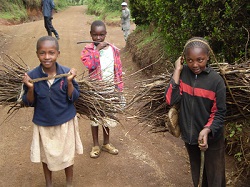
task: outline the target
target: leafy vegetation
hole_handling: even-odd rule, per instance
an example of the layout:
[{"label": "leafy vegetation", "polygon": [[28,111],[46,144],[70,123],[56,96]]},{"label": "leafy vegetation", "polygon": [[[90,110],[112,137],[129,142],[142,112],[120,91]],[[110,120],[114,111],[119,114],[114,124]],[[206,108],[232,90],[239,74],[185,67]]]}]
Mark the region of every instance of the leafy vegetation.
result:
[{"label": "leafy vegetation", "polygon": [[191,1],[181,0],[176,1],[168,0],[130,0],[130,5],[131,11],[137,25],[148,25],[152,23],[156,26],[165,37],[167,49],[171,49],[169,55],[176,59],[185,43],[188,39],[194,36],[199,36],[207,38],[216,53],[220,53],[225,60],[232,63],[241,58],[245,57],[246,52],[245,50],[245,46],[248,40],[248,31],[250,28],[249,18],[250,14],[250,3],[246,0],[189,0]]},{"label": "leafy vegetation", "polygon": [[6,0],[0,0],[0,18],[11,20],[19,21],[27,19],[28,16],[24,6],[23,1],[19,0],[11,0],[7,2]]},{"label": "leafy vegetation", "polygon": [[[14,21],[24,21],[28,19],[27,9],[35,9],[40,10],[41,6],[41,0],[7,0],[9,1],[4,0],[0,0],[0,18],[9,20]],[[80,3],[82,1],[80,0],[54,0],[55,5],[58,10],[62,9],[68,6],[68,5]]]},{"label": "leafy vegetation", "polygon": [[100,17],[100,19],[104,20],[107,19],[111,21],[114,20],[120,20],[121,8],[121,1],[119,0],[86,0],[85,2],[87,3],[88,7],[88,12],[89,14],[93,14]]},{"label": "leafy vegetation", "polygon": [[249,147],[250,139],[250,122],[248,121],[244,121],[242,122],[228,123],[226,126],[226,137],[227,143],[226,150],[228,154],[233,156],[235,158],[237,165],[238,172],[236,172],[236,179],[240,178],[240,176],[243,180],[247,181],[250,175],[250,145]]}]

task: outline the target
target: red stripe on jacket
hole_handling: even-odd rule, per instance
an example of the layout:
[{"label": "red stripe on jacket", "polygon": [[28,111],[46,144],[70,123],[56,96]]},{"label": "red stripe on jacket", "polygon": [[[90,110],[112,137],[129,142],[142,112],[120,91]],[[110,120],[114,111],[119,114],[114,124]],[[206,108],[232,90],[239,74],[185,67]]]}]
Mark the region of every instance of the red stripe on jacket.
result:
[{"label": "red stripe on jacket", "polygon": [[171,102],[172,91],[173,87],[171,83],[168,90],[168,91],[166,95],[166,101],[169,106]]},{"label": "red stripe on jacket", "polygon": [[195,96],[209,99],[214,101],[213,103],[213,107],[211,108],[211,112],[209,120],[205,126],[206,127],[212,126],[211,125],[214,119],[215,115],[215,114],[217,111],[217,106],[216,101],[215,92],[208,90],[207,90],[200,88],[193,88],[193,87],[189,85],[184,83],[182,81],[181,88],[180,88],[182,92],[185,92],[191,95]]},{"label": "red stripe on jacket", "polygon": [[215,115],[216,112],[218,111],[217,108],[216,98],[215,98],[213,103],[213,107],[211,108],[211,112],[210,117],[206,125],[204,126],[206,127],[210,127],[212,125]]},{"label": "red stripe on jacket", "polygon": [[215,96],[215,93],[213,91],[207,90],[200,88],[194,88],[189,85],[182,82],[180,85],[181,85],[181,92],[185,92],[189,94],[190,95],[196,96],[199,97],[206,98],[212,100],[214,100]]}]

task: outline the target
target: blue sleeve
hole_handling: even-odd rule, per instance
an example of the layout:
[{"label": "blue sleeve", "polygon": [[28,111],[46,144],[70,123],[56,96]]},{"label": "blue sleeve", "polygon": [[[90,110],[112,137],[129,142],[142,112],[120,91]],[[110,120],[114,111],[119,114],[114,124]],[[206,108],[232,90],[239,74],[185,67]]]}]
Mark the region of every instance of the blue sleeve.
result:
[{"label": "blue sleeve", "polygon": [[24,93],[22,97],[22,101],[26,107],[27,106],[33,107],[35,102],[35,101],[32,103],[29,102],[27,98],[27,94],[28,88],[26,85],[23,85],[23,87]]},{"label": "blue sleeve", "polygon": [[51,0],[51,8],[54,9],[55,9],[55,5],[53,0]]},{"label": "blue sleeve", "polygon": [[70,101],[74,102],[79,98],[80,94],[79,86],[77,82],[74,80],[72,81],[74,82],[72,82],[74,86],[74,90],[73,91],[71,99],[70,97],[68,97]]}]

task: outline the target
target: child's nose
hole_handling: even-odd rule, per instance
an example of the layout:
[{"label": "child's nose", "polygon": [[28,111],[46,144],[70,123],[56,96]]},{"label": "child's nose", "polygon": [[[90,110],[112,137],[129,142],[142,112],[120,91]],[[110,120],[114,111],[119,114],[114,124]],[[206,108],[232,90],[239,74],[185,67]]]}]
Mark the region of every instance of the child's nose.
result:
[{"label": "child's nose", "polygon": [[46,59],[50,58],[49,57],[49,53],[46,53],[45,56]]},{"label": "child's nose", "polygon": [[198,62],[196,61],[195,60],[193,66],[196,67],[198,66]]}]

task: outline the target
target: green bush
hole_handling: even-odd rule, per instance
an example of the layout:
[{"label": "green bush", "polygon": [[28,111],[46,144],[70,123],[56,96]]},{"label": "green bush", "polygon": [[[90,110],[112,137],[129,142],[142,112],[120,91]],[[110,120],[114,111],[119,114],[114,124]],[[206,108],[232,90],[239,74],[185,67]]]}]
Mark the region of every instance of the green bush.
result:
[{"label": "green bush", "polygon": [[0,18],[6,19],[8,20],[12,20],[19,21],[27,19],[28,16],[26,10],[24,6],[23,1],[19,0],[11,0],[8,2],[7,2],[4,0],[0,0]]},{"label": "green bush", "polygon": [[195,36],[199,36],[207,38],[215,52],[221,54],[228,62],[233,62],[245,56],[245,48],[248,38],[248,33],[246,29],[250,30],[250,24],[249,20],[250,12],[250,3],[246,0],[192,0],[188,1],[184,0],[130,0],[130,4],[131,12],[136,24],[140,25],[153,23],[161,32],[166,39],[166,45],[168,50],[171,50],[169,55],[176,58],[182,50],[182,48],[187,40],[191,37]]},{"label": "green bush", "polygon": [[[0,0],[0,18],[6,19],[8,20],[23,21],[27,19],[28,19],[28,17],[26,9],[30,8],[39,9],[41,8],[41,0],[7,0],[9,1],[4,0]],[[64,8],[71,4],[79,3],[80,0],[54,0],[55,5],[58,10],[59,8],[59,10]]]},{"label": "green bush", "polygon": [[88,6],[88,12],[89,14],[93,14],[101,17],[101,19],[103,19],[109,15],[111,13],[115,14],[116,16],[120,15],[121,9],[121,1],[119,0],[87,0],[86,2]]}]

